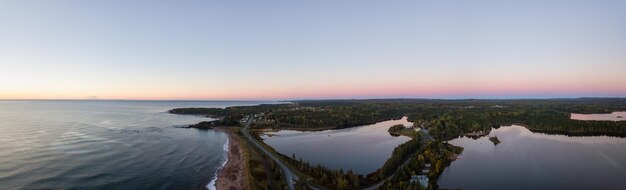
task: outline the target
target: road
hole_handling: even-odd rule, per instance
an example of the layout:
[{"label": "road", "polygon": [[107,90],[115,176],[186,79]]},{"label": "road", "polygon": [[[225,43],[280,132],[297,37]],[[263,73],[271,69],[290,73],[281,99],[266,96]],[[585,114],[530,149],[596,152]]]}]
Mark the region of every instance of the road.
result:
[{"label": "road", "polygon": [[242,132],[250,141],[251,142],[262,151],[269,157],[275,161],[280,167],[284,174],[288,185],[289,190],[295,190],[294,183],[299,180],[298,176],[285,165],[281,160],[277,158],[269,151],[263,146],[262,146],[248,133],[248,129],[252,121],[246,123],[246,125],[242,131]]},{"label": "road", "polygon": [[[245,136],[257,147],[277,163],[280,167],[284,174],[287,181],[288,186],[289,190],[295,190],[294,183],[299,180],[299,177],[284,164],[281,160],[277,158],[269,151],[265,147],[260,145],[258,141],[249,134],[248,129],[252,121],[246,123],[246,125],[242,131]],[[395,174],[395,173],[376,184],[364,189],[367,190],[373,190],[377,189],[386,181],[392,178]],[[433,141],[434,139],[429,135],[428,130],[422,130],[422,134],[427,138],[422,138],[423,141]],[[399,169],[403,167],[410,162],[415,154],[409,157],[406,161],[397,168]],[[320,190],[314,186],[307,184],[308,187],[315,190]],[[421,148],[419,149],[416,154],[421,152]]]},{"label": "road", "polygon": [[[391,175],[378,183],[374,185],[364,189],[365,190],[375,190],[379,188],[385,181],[389,180],[395,176],[395,171],[394,174]],[[425,129],[421,129],[423,135],[424,133],[425,138],[422,138],[422,141],[429,142],[427,141],[432,141],[434,140],[430,134],[428,133],[429,131]],[[416,153],[408,157],[408,159],[403,162],[396,170],[396,171],[408,164],[415,155],[416,154],[422,151],[422,148],[420,148]]]}]

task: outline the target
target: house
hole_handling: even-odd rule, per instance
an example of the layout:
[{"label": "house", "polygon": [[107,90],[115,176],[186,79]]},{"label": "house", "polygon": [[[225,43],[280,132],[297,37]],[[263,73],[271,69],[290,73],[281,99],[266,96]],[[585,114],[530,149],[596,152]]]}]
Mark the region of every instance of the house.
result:
[{"label": "house", "polygon": [[428,183],[429,181],[427,176],[425,175],[418,175],[418,180],[420,184],[421,185],[426,188],[428,188]]},{"label": "house", "polygon": [[418,183],[425,188],[428,188],[428,181],[429,181],[427,176],[425,175],[412,175],[411,178],[410,182],[413,183]]}]

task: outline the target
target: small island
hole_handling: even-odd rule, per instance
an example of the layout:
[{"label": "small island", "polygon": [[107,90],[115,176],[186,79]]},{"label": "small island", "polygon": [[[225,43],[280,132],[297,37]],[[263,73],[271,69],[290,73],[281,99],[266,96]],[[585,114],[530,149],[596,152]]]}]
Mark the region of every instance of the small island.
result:
[{"label": "small island", "polygon": [[494,137],[489,137],[489,140],[493,143],[495,144],[493,145],[496,145],[502,142],[497,138],[499,137],[496,136],[492,136]]}]

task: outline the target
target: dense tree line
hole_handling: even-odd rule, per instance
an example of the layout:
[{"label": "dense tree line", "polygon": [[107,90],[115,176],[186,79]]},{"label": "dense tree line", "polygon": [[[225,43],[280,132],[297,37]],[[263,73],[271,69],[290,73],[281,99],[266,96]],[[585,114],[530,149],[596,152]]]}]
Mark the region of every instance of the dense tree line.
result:
[{"label": "dense tree line", "polygon": [[241,125],[239,121],[239,120],[229,118],[229,116],[227,116],[223,118],[218,120],[210,121],[203,121],[196,124],[189,125],[188,127],[190,128],[207,129],[216,126],[237,126]]},{"label": "dense tree line", "polygon": [[346,172],[342,170],[332,170],[322,166],[318,164],[314,166],[311,165],[307,162],[301,159],[297,160],[295,155],[289,157],[282,155],[284,159],[292,166],[316,179],[317,184],[321,185],[330,189],[344,190],[353,189],[360,189],[360,176],[350,170]]},{"label": "dense tree line", "polygon": [[574,135],[599,135],[626,136],[626,122],[600,121],[579,121],[570,119],[570,113],[607,113],[626,110],[626,99],[614,98],[580,98],[575,99],[517,100],[439,100],[417,99],[375,100],[335,100],[313,101],[298,101],[286,104],[270,104],[254,106],[239,106],[224,108],[181,108],[170,110],[170,113],[204,115],[220,119],[213,125],[239,125],[239,120],[248,115],[263,114],[261,121],[257,123],[256,127],[288,128],[344,128],[371,124],[392,119],[398,119],[405,116],[416,125],[428,127],[432,129],[433,136],[439,139],[449,139],[468,132],[488,130],[492,127],[515,124],[522,124],[534,132],[555,133]]},{"label": "dense tree line", "polygon": [[383,165],[379,170],[380,177],[383,178],[392,174],[397,170],[399,166],[403,164],[407,159],[418,151],[422,142],[421,138],[418,135],[417,138],[408,141],[394,148],[392,155]]},{"label": "dense tree line", "polygon": [[[306,162],[285,156],[291,165],[315,178],[318,183],[330,189],[355,189],[366,186],[391,174],[396,174],[380,188],[385,189],[409,189],[420,188],[419,185],[409,183],[410,176],[415,174],[426,163],[432,163],[431,182],[436,182],[436,178],[451,161],[450,156],[459,150],[442,142],[471,132],[488,131],[493,127],[497,127],[515,124],[522,125],[534,132],[574,135],[605,135],[626,137],[626,121],[582,121],[570,119],[570,113],[609,113],[615,111],[626,111],[626,99],[612,98],[581,98],[577,99],[517,100],[437,100],[415,99],[375,100],[345,100],[299,101],[287,104],[230,107],[226,108],[183,108],[171,110],[170,113],[182,114],[205,115],[219,120],[197,124],[198,128],[221,125],[226,126],[240,125],[238,121],[246,116],[259,115],[255,123],[257,127],[286,128],[344,128],[365,125],[406,116],[415,126],[429,129],[429,133],[438,141],[425,146],[420,139],[411,140],[395,148],[392,155],[378,171],[365,178],[359,176],[350,171],[331,170],[319,165],[311,166]],[[407,130],[402,126],[394,126],[388,130],[393,134],[401,134]],[[413,160],[403,167],[399,168],[411,155]],[[432,183],[431,188],[436,188],[436,183]]]},{"label": "dense tree line", "polygon": [[390,135],[395,136],[406,136],[411,138],[415,138],[421,133],[412,128],[408,128],[401,124],[397,125],[395,125],[389,128],[388,131]]},{"label": "dense tree line", "polygon": [[455,110],[447,112],[439,116],[414,116],[413,119],[417,118],[418,123],[431,129],[430,133],[434,138],[445,140],[451,139],[469,132],[482,131],[488,131],[493,127],[507,126],[515,124],[524,126],[534,132],[551,133],[577,136],[602,135],[626,137],[626,121],[621,121],[617,122],[611,121],[583,121],[570,119],[570,113],[543,107],[533,107],[531,108],[521,108],[505,110],[482,109],[468,110]]},{"label": "dense tree line", "polygon": [[449,144],[438,141],[425,143],[420,152],[414,155],[406,165],[398,170],[393,177],[385,182],[379,189],[386,190],[405,190],[424,189],[424,187],[415,182],[411,183],[411,176],[420,174],[423,169],[427,169],[425,164],[430,164],[431,167],[426,175],[429,179],[428,189],[437,189],[438,187],[436,181],[446,167],[452,162],[455,155],[462,153],[462,148],[453,146]]},{"label": "dense tree line", "polygon": [[248,171],[251,178],[250,185],[249,183],[250,189],[267,190],[287,189],[287,183],[283,176],[282,171],[278,165],[275,161],[269,158],[264,154],[260,154],[256,148],[251,147],[247,147],[248,154],[251,158],[248,159],[248,163],[249,167]]},{"label": "dense tree line", "polygon": [[220,117],[224,115],[226,115],[225,109],[221,108],[176,108],[174,109],[168,111],[168,112],[173,114],[177,114],[196,115],[203,115],[215,117]]},{"label": "dense tree line", "polygon": [[407,128],[404,125],[400,124],[392,126],[388,129],[388,132],[393,133],[397,133],[402,131]]},{"label": "dense tree line", "polygon": [[248,171],[249,183],[246,189],[255,190],[280,190],[287,189],[287,182],[285,178],[279,165],[274,160],[269,158],[266,154],[263,153],[246,138],[242,132],[240,128],[229,128],[238,135],[242,142],[241,146],[244,152],[245,159],[247,163],[246,171]]}]

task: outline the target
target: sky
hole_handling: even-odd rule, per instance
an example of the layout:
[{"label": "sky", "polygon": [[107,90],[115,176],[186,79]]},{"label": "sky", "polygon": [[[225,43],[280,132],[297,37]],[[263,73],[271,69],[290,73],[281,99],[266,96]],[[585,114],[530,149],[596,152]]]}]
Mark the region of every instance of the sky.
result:
[{"label": "sky", "polygon": [[122,0],[91,1],[81,0],[0,0],[0,99],[128,99],[257,100],[358,98],[540,98],[563,97],[626,97],[626,1],[620,0],[456,0],[410,1],[332,0],[299,1],[193,0],[186,1]]}]

